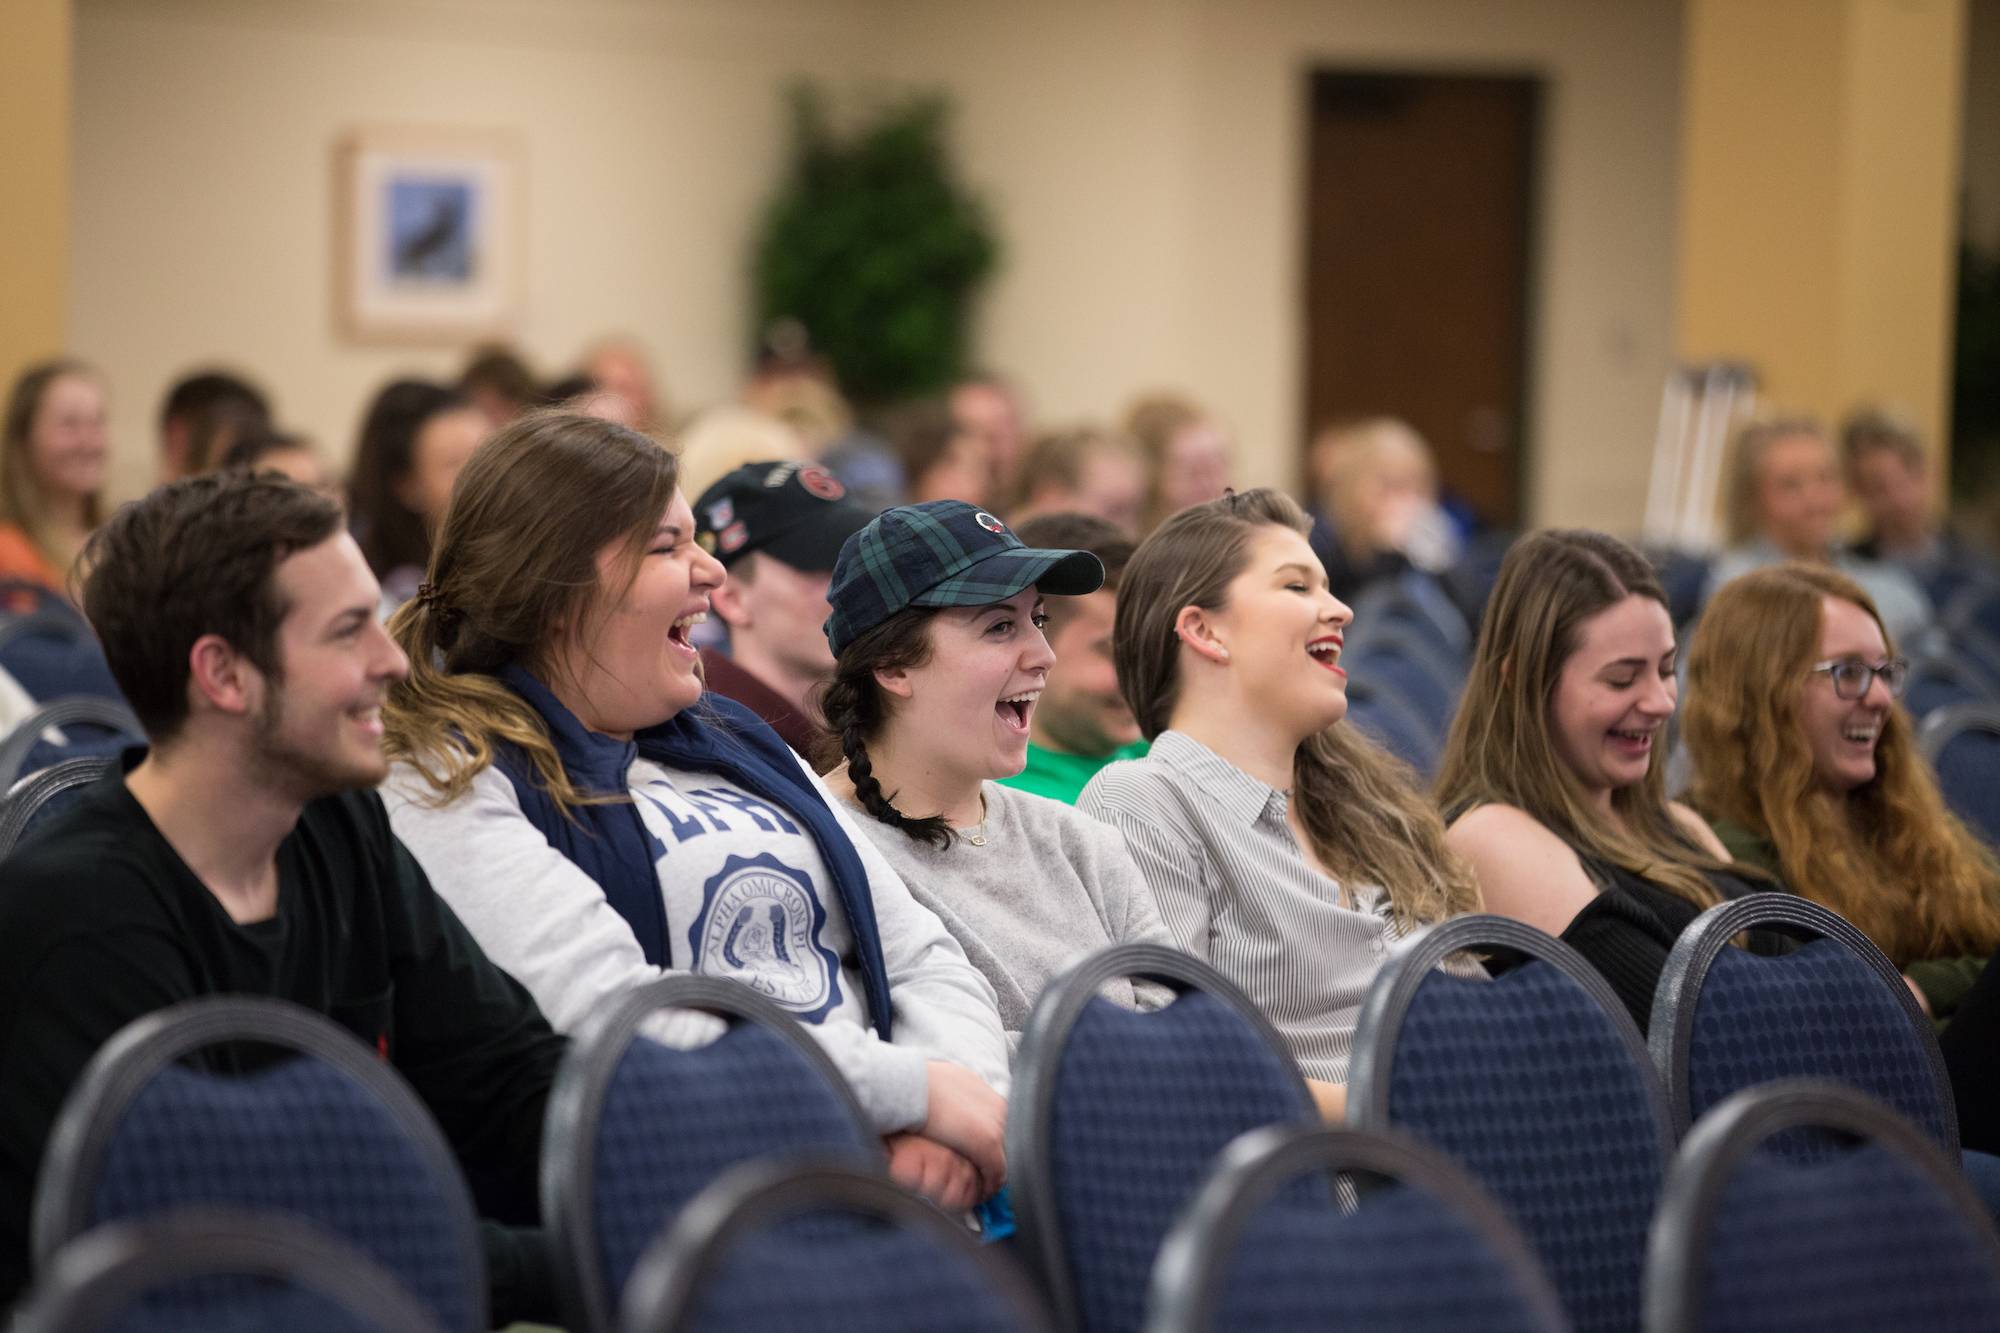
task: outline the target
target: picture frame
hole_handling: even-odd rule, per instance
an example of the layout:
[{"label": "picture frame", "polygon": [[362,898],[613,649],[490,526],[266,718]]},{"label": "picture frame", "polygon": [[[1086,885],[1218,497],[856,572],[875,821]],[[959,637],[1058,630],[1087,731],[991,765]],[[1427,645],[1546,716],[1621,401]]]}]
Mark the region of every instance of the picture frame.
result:
[{"label": "picture frame", "polygon": [[352,130],[335,145],[334,307],[337,326],[348,341],[376,343],[455,343],[511,334],[520,306],[523,168],[521,143],[515,134],[497,130],[381,127]]}]

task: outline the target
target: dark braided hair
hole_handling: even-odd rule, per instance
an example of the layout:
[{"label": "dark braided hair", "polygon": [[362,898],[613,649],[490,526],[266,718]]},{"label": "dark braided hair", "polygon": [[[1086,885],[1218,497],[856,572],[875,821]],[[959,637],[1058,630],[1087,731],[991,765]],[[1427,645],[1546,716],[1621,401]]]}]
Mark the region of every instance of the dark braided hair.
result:
[{"label": "dark braided hair", "polygon": [[866,741],[879,734],[887,719],[887,702],[875,677],[877,670],[914,668],[923,665],[930,656],[929,622],[937,613],[934,608],[909,607],[861,634],[838,656],[835,669],[821,696],[821,710],[832,736],[821,762],[830,764],[844,758],[858,801],[870,816],[942,851],[951,845],[952,829],[942,814],[921,819],[906,817],[892,805],[893,794],[884,794],[867,753]]}]

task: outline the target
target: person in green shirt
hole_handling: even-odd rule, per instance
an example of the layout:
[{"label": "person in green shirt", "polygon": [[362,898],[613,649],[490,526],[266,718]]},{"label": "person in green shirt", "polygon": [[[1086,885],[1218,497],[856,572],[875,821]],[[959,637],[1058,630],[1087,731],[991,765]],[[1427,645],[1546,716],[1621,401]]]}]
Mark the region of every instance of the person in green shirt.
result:
[{"label": "person in green shirt", "polygon": [[1144,757],[1149,748],[1119,691],[1113,653],[1117,582],[1136,545],[1126,533],[1107,520],[1079,513],[1052,513],[1027,520],[1017,534],[1030,547],[1086,550],[1097,556],[1106,571],[1103,587],[1087,595],[1052,599],[1047,606],[1047,639],[1057,658],[1032,719],[1025,769],[1000,784],[1073,805],[1090,778],[1112,761]]}]

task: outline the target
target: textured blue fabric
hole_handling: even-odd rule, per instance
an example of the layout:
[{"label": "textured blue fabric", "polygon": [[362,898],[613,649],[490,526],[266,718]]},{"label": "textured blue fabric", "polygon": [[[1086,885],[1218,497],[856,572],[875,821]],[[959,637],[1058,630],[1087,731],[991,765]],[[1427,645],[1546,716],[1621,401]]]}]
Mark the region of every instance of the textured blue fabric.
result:
[{"label": "textured blue fabric", "polygon": [[134,1099],[107,1148],[92,1205],[91,1223],[149,1216],[180,1205],[214,1203],[302,1216],[384,1266],[449,1330],[480,1327],[485,1299],[478,1255],[459,1248],[464,1185],[435,1178],[427,1162],[371,1092],[331,1065],[301,1057],[245,1077],[216,1076],[175,1065],[159,1071]]},{"label": "textured blue fabric", "polygon": [[37,702],[48,702],[64,696],[89,695],[122,701],[123,697],[95,638],[85,631],[73,635],[65,632],[27,633],[11,639],[0,650],[0,670],[5,670]]},{"label": "textured blue fabric", "polygon": [[815,1333],[997,1333],[1026,1329],[964,1254],[921,1233],[870,1218],[828,1211],[794,1217],[739,1238],[694,1291],[688,1309],[670,1326],[685,1333],[770,1333],[774,1330],[811,1330]]},{"label": "textured blue fabric", "polygon": [[1074,1025],[1057,1063],[1048,1148],[1059,1225],[1084,1326],[1099,1333],[1140,1329],[1151,1266],[1163,1237],[1222,1149],[1240,1134],[1265,1125],[1316,1119],[1288,1061],[1222,1000],[1192,991],[1150,1015],[1128,1012],[1100,998],[1091,999]]},{"label": "textured blue fabric", "polygon": [[1214,1326],[1223,1329],[1349,1328],[1377,1333],[1426,1333],[1440,1329],[1477,1329],[1485,1333],[1537,1333],[1539,1329],[1525,1286],[1472,1226],[1435,1197],[1401,1185],[1387,1185],[1363,1196],[1358,1212],[1342,1215],[1322,1189],[1316,1197],[1281,1192],[1251,1217],[1224,1268]]},{"label": "textured blue fabric", "polygon": [[1956,1151],[1945,1130],[1944,1095],[1927,1047],[1897,995],[1855,954],[1836,940],[1818,938],[1783,956],[1766,957],[1727,946],[1715,956],[1696,998],[1687,1074],[1690,1119],[1695,1119],[1736,1091],[1778,1079],[1800,1077],[1828,1079],[1866,1092],[1909,1118],[1942,1146]]},{"label": "textured blue fabric", "polygon": [[1380,745],[1427,777],[1435,773],[1441,747],[1442,733],[1437,724],[1424,718],[1400,695],[1379,687],[1378,683],[1355,680],[1349,684],[1346,723],[1365,732]]},{"label": "textured blue fabric", "polygon": [[1577,1330],[1630,1330],[1638,1325],[1644,1244],[1664,1172],[1663,1129],[1642,1070],[1609,1016],[1581,986],[1547,962],[1529,961],[1491,982],[1434,972],[1425,979],[1404,1016],[1392,1056],[1389,1109],[1391,1123],[1435,1145],[1467,1167],[1512,1216],[1544,1263]]},{"label": "textured blue fabric", "polygon": [[270,1279],[235,1275],[218,1275],[185,1279],[150,1290],[99,1333],[405,1333],[359,1317],[328,1296],[313,1290]]},{"label": "textured blue fabric", "polygon": [[69,808],[81,799],[90,786],[91,782],[82,782],[48,794],[32,811],[17,840],[17,845],[42,825]]},{"label": "textured blue fabric", "polygon": [[1454,711],[1461,682],[1453,677],[1453,667],[1440,661],[1415,639],[1391,631],[1378,634],[1356,634],[1343,655],[1354,675],[1406,701],[1419,716],[1442,731],[1447,729]]},{"label": "textured blue fabric", "polygon": [[609,1308],[614,1308],[643,1250],[688,1200],[733,1164],[779,1151],[851,1152],[864,1167],[875,1149],[847,1106],[814,1066],[776,1032],[742,1021],[707,1046],[685,1051],[637,1037],[624,1053],[608,1085],[597,1129],[592,1209]]},{"label": "textured blue fabric", "polygon": [[1937,757],[1936,769],[1942,792],[1953,811],[1979,833],[1989,847],[2000,847],[2000,736],[1972,727],[1951,738]]},{"label": "textured blue fabric", "polygon": [[1807,1165],[1764,1151],[1743,1162],[1721,1194],[1703,1250],[1699,1329],[1707,1333],[1823,1333],[1921,1330],[1925,1333],[1990,1333],[2000,1326],[2000,1267],[1934,1184],[1911,1164],[1879,1145],[1868,1142]]},{"label": "textured blue fabric", "polygon": [[144,743],[145,737],[88,722],[80,723],[70,722],[61,727],[65,742],[59,744],[46,739],[37,742],[27,753],[14,777],[16,781],[66,760],[88,758],[115,759],[132,745]]}]

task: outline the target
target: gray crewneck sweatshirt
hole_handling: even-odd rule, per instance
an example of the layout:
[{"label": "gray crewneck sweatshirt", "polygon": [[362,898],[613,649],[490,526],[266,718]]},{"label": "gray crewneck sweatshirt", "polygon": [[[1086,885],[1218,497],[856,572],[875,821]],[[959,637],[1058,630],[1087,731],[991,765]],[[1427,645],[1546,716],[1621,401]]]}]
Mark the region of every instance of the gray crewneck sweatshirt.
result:
[{"label": "gray crewneck sweatshirt", "polygon": [[[918,902],[936,914],[995,992],[1010,1049],[1017,1045],[1034,1003],[1046,984],[1074,962],[1113,943],[1151,943],[1177,948],[1161,918],[1151,892],[1116,831],[1059,802],[989,782],[981,784],[986,808],[983,847],[970,844],[965,830],[943,851],[873,818],[847,797],[855,822],[898,873]],[[1173,995],[1157,983],[1120,980],[1105,987],[1105,997],[1129,1009],[1150,1010],[1164,1006]]]}]

